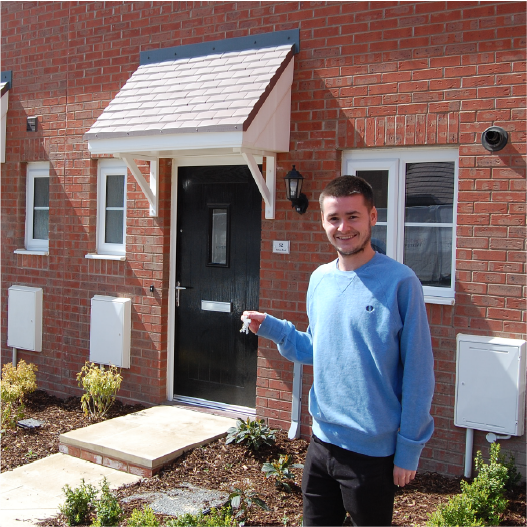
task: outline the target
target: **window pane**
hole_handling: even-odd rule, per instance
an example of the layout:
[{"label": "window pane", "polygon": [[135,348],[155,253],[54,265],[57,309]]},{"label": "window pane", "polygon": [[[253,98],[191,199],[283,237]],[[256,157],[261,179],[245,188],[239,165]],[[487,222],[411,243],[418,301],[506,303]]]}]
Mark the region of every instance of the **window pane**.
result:
[{"label": "window pane", "polygon": [[417,275],[423,285],[441,287],[451,287],[452,238],[452,228],[446,227],[436,227],[406,226],[405,230],[404,249],[404,263],[410,267]]},{"label": "window pane", "polygon": [[105,243],[123,244],[123,230],[124,210],[106,210],[105,233]]},{"label": "window pane", "polygon": [[367,181],[372,186],[374,197],[374,202],[378,212],[378,221],[384,222],[387,221],[388,186],[388,182],[389,170],[356,170],[356,176],[360,177]]},{"label": "window pane", "polygon": [[33,211],[33,239],[49,240],[49,210],[40,210],[38,209]]},{"label": "window pane", "polygon": [[453,223],[454,183],[454,162],[425,162],[421,163],[406,163],[406,196],[405,221],[416,223]]},{"label": "window pane", "polygon": [[113,175],[111,176],[107,176],[106,181],[106,207],[124,207],[124,183],[125,175]]},{"label": "window pane", "polygon": [[375,225],[372,229],[371,245],[374,250],[382,254],[386,254],[386,247],[387,229],[386,225]]},{"label": "window pane", "polygon": [[49,207],[49,177],[35,177],[34,180],[34,207]]},{"label": "window pane", "polygon": [[210,238],[211,242],[209,257],[209,263],[219,265],[227,265],[227,255],[228,209],[217,209],[215,208],[210,210],[212,215],[211,222],[211,234]]}]

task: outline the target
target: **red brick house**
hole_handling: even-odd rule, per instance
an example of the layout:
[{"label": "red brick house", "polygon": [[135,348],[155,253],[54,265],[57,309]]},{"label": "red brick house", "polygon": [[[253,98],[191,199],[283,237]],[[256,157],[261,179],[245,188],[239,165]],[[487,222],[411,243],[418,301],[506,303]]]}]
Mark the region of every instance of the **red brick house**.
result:
[{"label": "red brick house", "polygon": [[[152,404],[170,401],[242,411],[266,418],[272,426],[289,428],[292,417],[305,437],[310,433],[306,403],[311,380],[311,368],[294,369],[269,342],[239,332],[241,311],[258,308],[306,328],[305,297],[310,272],[335,256],[321,228],[316,199],[327,182],[340,174],[360,175],[372,181],[381,218],[373,233],[375,248],[411,266],[423,283],[436,361],[435,434],[423,453],[420,468],[458,475],[464,470],[465,431],[455,408],[458,335],[503,338],[497,345],[512,346],[526,339],[525,282],[525,42],[525,2],[7,2],[2,2],[2,166],[1,176],[2,244],[2,364],[13,356],[38,364],[39,387],[62,396],[80,393],[75,377],[86,360],[121,364],[124,380],[120,398]],[[503,443],[525,472],[524,361],[519,374],[515,433]],[[285,177],[294,167],[304,176],[302,192],[310,204],[302,215],[286,199]],[[475,425],[475,449],[488,446],[484,433]],[[479,391],[488,382],[481,373]]]}]

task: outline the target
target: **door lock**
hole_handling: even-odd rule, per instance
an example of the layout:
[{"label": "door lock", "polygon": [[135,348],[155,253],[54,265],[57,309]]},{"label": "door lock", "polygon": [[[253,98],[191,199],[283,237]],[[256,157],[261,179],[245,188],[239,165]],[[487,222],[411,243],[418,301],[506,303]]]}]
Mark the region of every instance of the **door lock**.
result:
[{"label": "door lock", "polygon": [[186,287],[182,287],[179,281],[178,281],[175,288],[176,292],[176,306],[179,307],[180,303],[180,291],[186,289]]}]

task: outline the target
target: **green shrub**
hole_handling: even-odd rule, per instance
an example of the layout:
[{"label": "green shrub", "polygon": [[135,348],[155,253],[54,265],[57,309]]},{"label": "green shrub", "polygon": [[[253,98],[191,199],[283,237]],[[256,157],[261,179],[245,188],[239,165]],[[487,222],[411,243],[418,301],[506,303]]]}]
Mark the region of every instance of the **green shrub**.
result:
[{"label": "green shrub", "polygon": [[251,489],[247,489],[233,488],[228,498],[227,504],[232,510],[234,515],[233,520],[236,522],[244,522],[248,519],[250,511],[254,505],[256,505],[264,510],[268,511],[270,510],[265,502],[261,499],[260,499],[255,491]]},{"label": "green shrub", "polygon": [[33,364],[28,364],[23,360],[21,360],[15,368],[12,363],[7,363],[3,366],[0,384],[0,396],[1,428],[14,428],[17,421],[24,418],[24,408],[23,400],[25,395],[34,391],[37,389],[36,376],[37,366]]},{"label": "green shrub", "polygon": [[73,526],[87,524],[89,516],[94,509],[94,503],[97,493],[96,488],[90,484],[86,484],[82,478],[79,488],[73,489],[67,484],[63,487],[63,491],[66,495],[66,500],[64,504],[59,507],[61,513],[65,515],[67,520],[68,525]]},{"label": "green shrub", "polygon": [[117,367],[110,365],[106,371],[103,366],[99,367],[93,363],[86,362],[82,369],[77,375],[77,380],[79,384],[85,391],[81,399],[81,404],[84,414],[91,418],[103,418],[114,403],[116,394],[120,388],[122,377],[118,371]]},{"label": "green shrub", "polygon": [[131,514],[127,521],[127,527],[159,527],[160,523],[153,511],[151,507],[145,506],[142,511],[138,509],[134,509]]},{"label": "green shrub", "polygon": [[118,525],[122,517],[122,511],[117,498],[110,490],[106,477],[105,477],[101,485],[101,491],[99,499],[95,502],[96,518],[92,525],[94,527],[105,527]]},{"label": "green shrub", "polygon": [[481,452],[476,453],[475,464],[478,474],[471,484],[465,481],[461,482],[462,493],[450,499],[446,505],[440,506],[436,512],[429,516],[428,526],[499,525],[501,515],[506,509],[508,502],[504,496],[506,486],[511,479],[516,479],[516,471],[511,464],[513,461],[504,464],[504,459],[500,452],[500,444],[492,443],[490,450],[490,461],[487,465],[483,460]]},{"label": "green shrub", "polygon": [[262,419],[251,421],[249,417],[245,422],[242,419],[238,418],[236,426],[228,429],[226,444],[229,444],[233,442],[240,443],[246,443],[248,448],[255,450],[257,450],[263,445],[273,445],[277,439],[275,437],[276,431],[269,428]]},{"label": "green shrub", "polygon": [[275,478],[275,486],[279,489],[283,489],[288,492],[291,492],[291,487],[288,481],[293,481],[295,478],[295,474],[290,471],[291,468],[303,468],[303,464],[291,464],[291,456],[287,455],[280,455],[279,461],[264,463],[262,470],[265,474],[266,478],[273,477]]},{"label": "green shrub", "polygon": [[195,515],[188,513],[175,519],[167,521],[165,525],[167,527],[228,527],[233,525],[232,520],[232,515],[230,507],[223,507],[219,509],[212,508],[208,514],[199,513]]}]

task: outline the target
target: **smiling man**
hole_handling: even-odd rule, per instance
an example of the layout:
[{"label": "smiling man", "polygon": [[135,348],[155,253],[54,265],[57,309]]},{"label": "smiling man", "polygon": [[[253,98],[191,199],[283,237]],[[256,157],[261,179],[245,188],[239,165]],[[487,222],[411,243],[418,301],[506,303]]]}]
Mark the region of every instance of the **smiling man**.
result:
[{"label": "smiling man", "polygon": [[433,433],[433,422],[430,412],[434,383],[431,341],[421,285],[414,272],[406,266],[374,251],[371,244],[371,231],[377,220],[371,186],[360,177],[342,176],[329,183],[320,196],[322,225],[338,256],[335,261],[321,266],[312,274],[307,295],[308,331],[300,332],[289,322],[260,312],[246,311],[243,315],[251,319],[250,330],[276,343],[281,354],[290,360],[313,365],[314,380],[309,399],[313,436],[308,451],[302,484],[304,510],[303,526],[342,525],[347,511],[355,525],[391,525],[395,486],[403,486],[414,479],[421,451]]}]

